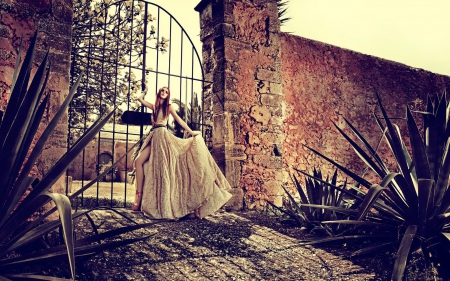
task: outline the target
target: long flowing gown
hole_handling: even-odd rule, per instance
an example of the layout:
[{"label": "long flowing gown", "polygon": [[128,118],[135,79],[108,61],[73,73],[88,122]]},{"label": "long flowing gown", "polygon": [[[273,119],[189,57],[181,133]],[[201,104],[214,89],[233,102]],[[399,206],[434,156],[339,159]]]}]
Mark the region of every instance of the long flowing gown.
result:
[{"label": "long flowing gown", "polygon": [[228,191],[232,188],[212,157],[201,135],[185,139],[174,136],[166,127],[168,117],[164,119],[161,109],[155,124],[164,125],[164,127],[153,128],[141,147],[141,152],[145,147],[150,146],[150,153],[149,160],[144,163],[144,183],[143,187],[141,209],[147,216],[157,219],[177,219],[192,213],[197,209],[201,218],[213,213],[223,206],[232,196]]}]

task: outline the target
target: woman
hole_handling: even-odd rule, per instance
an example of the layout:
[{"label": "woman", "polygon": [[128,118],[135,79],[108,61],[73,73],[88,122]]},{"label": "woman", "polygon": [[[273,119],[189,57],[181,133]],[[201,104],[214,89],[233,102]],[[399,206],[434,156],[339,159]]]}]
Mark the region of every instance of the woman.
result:
[{"label": "woman", "polygon": [[[194,215],[198,218],[202,218],[214,212],[224,205],[232,197],[229,192],[230,186],[209,152],[199,132],[192,131],[188,126],[177,114],[174,107],[170,103],[170,89],[164,86],[157,92],[155,104],[150,103],[144,100],[147,90],[146,88],[138,100],[145,106],[153,111],[153,128],[141,147],[140,151],[134,162],[134,166],[136,174],[136,190],[135,203],[132,207],[133,210],[141,210],[147,215],[153,218],[177,219],[189,215]],[[193,138],[179,139],[165,128],[170,114]]]}]

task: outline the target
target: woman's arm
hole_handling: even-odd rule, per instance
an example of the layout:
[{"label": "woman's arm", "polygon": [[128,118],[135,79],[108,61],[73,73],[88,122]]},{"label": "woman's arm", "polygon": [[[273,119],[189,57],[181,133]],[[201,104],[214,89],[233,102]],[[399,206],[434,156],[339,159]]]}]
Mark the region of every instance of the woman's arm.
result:
[{"label": "woman's arm", "polygon": [[147,88],[145,84],[145,87],[143,91],[141,96],[139,98],[138,96],[138,101],[143,105],[152,110],[154,110],[154,105],[151,103],[144,100],[145,96],[147,93]]},{"label": "woman's arm", "polygon": [[172,115],[178,124],[179,123],[190,135],[195,136],[199,134],[199,132],[197,131],[192,131],[189,127],[179,116],[176,112],[173,106],[171,105],[169,105],[169,111]]}]

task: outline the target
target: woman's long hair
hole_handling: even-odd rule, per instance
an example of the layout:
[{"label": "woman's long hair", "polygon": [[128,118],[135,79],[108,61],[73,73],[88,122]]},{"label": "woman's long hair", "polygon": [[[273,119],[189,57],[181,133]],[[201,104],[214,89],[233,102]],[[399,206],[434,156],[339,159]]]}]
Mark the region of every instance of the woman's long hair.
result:
[{"label": "woman's long hair", "polygon": [[[156,96],[155,105],[154,103],[155,108],[153,116],[153,122],[156,123],[158,116],[160,110],[162,110],[163,115],[164,119],[167,118],[167,117],[169,113],[170,89],[167,87],[163,87],[159,89]],[[160,96],[164,88],[166,88],[168,93],[167,97],[166,99],[162,99]]]}]

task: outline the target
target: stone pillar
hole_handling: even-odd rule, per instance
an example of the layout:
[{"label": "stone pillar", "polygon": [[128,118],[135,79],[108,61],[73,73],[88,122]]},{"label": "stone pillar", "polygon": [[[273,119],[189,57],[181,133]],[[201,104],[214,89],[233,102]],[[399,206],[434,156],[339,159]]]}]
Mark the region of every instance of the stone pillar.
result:
[{"label": "stone pillar", "polygon": [[282,115],[280,41],[279,35],[280,29],[276,0],[202,0],[195,9],[200,13],[201,38],[203,45],[203,64],[206,80],[214,83],[205,83],[205,95],[204,100],[205,120],[213,126],[213,145],[212,154],[224,172],[234,191],[234,197],[228,205],[235,209],[242,208],[241,201],[245,203],[247,208],[264,207],[266,198],[281,205],[283,176],[282,163]]},{"label": "stone pillar", "polygon": [[[73,14],[73,0],[7,0],[0,2],[0,93],[2,100],[6,100],[9,93],[20,41],[22,37],[24,51],[28,50],[30,37],[38,30],[38,38],[34,70],[35,72],[38,65],[42,60],[46,52],[50,50],[51,71],[47,89],[50,98],[47,112],[43,119],[43,126],[39,128],[38,135],[44,130],[44,126],[49,122],[67,95],[69,90],[70,57],[71,49]],[[36,172],[38,176],[45,174],[65,152],[67,144],[67,130],[68,118],[66,113],[62,118],[51,137],[41,155]],[[6,103],[0,104],[0,109],[4,109]]]}]

